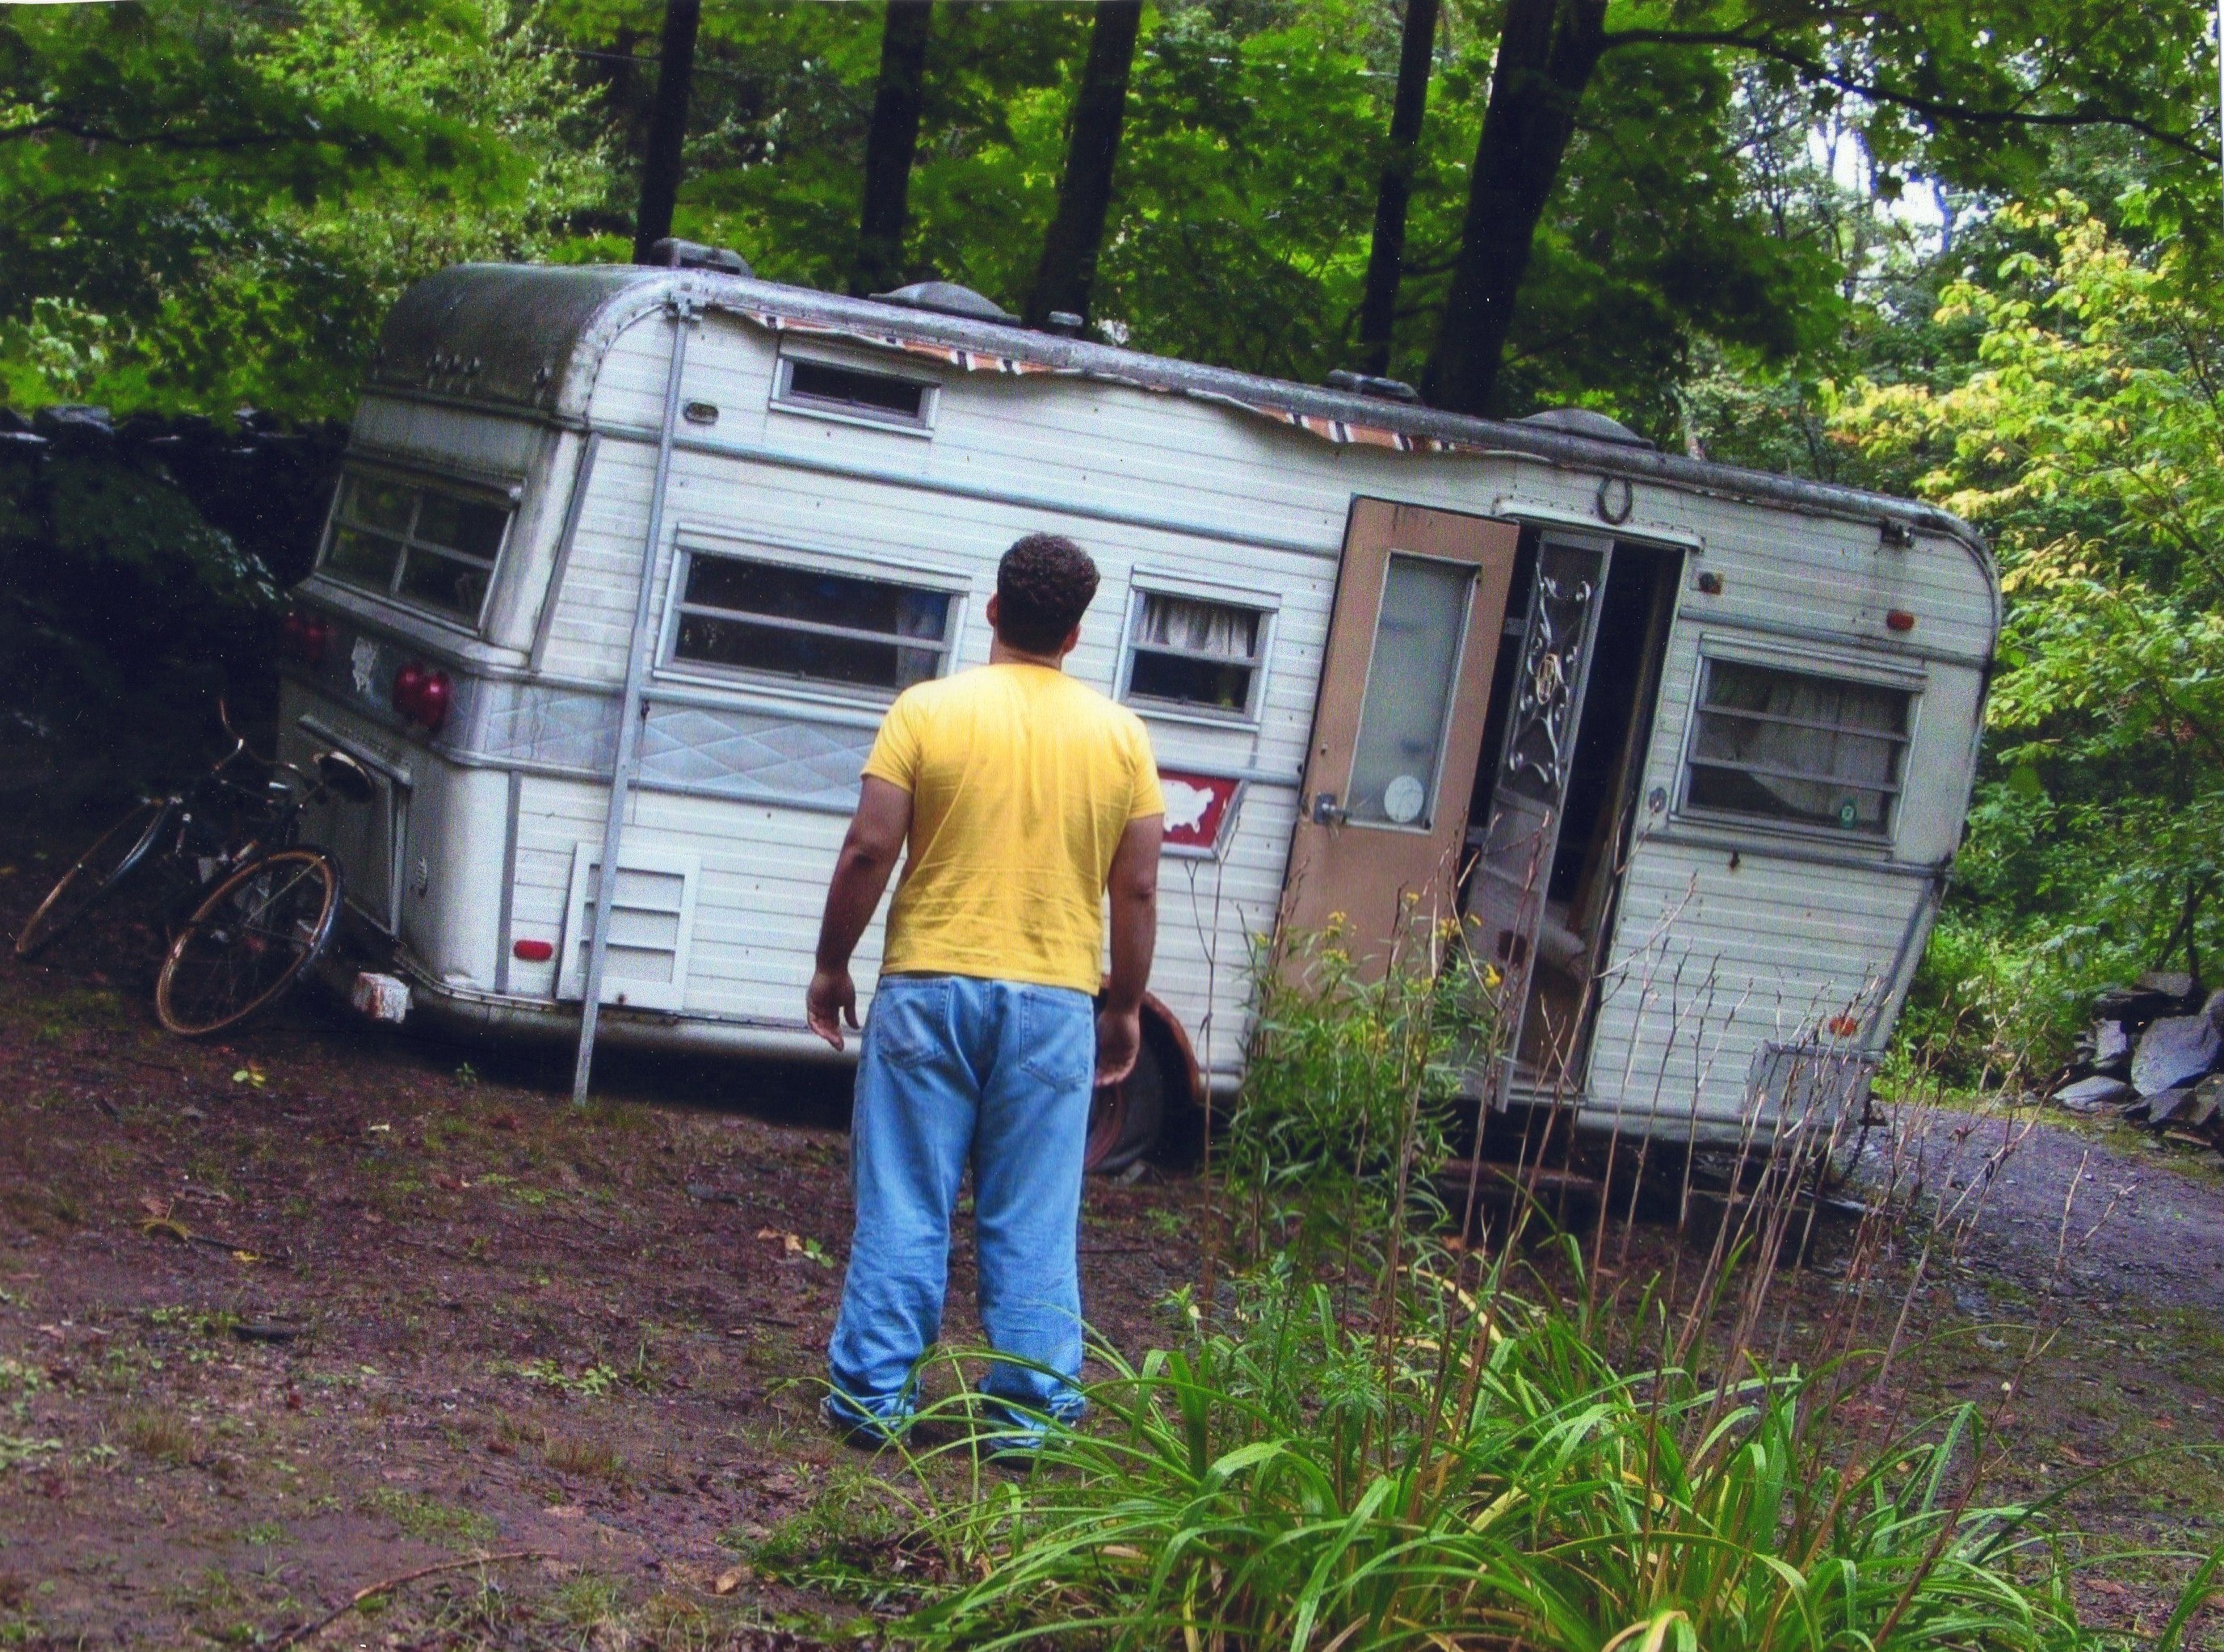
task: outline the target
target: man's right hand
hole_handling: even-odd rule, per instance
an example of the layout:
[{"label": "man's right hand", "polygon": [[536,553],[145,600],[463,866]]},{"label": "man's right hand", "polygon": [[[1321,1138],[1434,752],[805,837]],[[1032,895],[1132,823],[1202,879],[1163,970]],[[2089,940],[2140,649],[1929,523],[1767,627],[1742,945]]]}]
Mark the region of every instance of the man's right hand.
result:
[{"label": "man's right hand", "polygon": [[851,1030],[857,1030],[855,985],[848,970],[820,968],[815,972],[806,993],[806,1019],[811,1031],[826,1041],[837,1052],[844,1049],[843,1023]]}]

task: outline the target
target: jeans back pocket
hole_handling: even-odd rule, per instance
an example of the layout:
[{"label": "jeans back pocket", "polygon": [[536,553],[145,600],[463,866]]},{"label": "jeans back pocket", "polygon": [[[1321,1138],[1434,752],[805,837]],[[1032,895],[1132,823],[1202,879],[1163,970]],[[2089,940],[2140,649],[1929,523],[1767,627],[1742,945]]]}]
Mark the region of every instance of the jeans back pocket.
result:
[{"label": "jeans back pocket", "polygon": [[1094,1074],[1096,1051],[1094,1006],[1086,996],[1071,991],[1022,988],[1020,993],[1020,1030],[1023,1056],[1022,1069],[1030,1077],[1062,1091],[1088,1082]]},{"label": "jeans back pocket", "polygon": [[877,987],[870,1006],[866,1037],[881,1060],[899,1068],[919,1067],[951,1045],[951,987],[950,980],[900,977],[883,980]]}]

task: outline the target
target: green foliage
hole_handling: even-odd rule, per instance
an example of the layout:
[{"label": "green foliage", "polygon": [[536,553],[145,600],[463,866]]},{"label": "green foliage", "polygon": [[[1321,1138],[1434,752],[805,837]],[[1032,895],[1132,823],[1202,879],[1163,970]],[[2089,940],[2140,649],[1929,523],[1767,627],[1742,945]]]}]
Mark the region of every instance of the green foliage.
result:
[{"label": "green foliage", "polygon": [[221,407],[242,398],[305,416],[348,412],[386,306],[405,284],[450,262],[546,253],[572,213],[600,194],[601,141],[582,121],[583,97],[531,28],[513,26],[505,0],[415,0],[375,8],[356,0],[302,0],[281,11],[235,0],[130,1],[92,10],[15,8],[0,22],[0,102],[13,116],[0,140],[0,393],[14,401],[96,400],[136,408]]},{"label": "green foliage", "polygon": [[1435,928],[1416,922],[1387,961],[1355,956],[1344,930],[1286,939],[1283,950],[1254,962],[1258,1011],[1242,1087],[1220,1151],[1230,1177],[1269,1203],[1355,1201],[1367,1220],[1379,1221],[1410,1181],[1419,1184],[1444,1162],[1457,1119],[1463,1069],[1488,1043],[1494,1022],[1495,977],[1459,946],[1456,928]]},{"label": "green foliage", "polygon": [[1388,1339],[1340,1326],[1324,1290],[1269,1274],[1229,1330],[1148,1359],[1092,1390],[1107,1419],[1095,1431],[1056,1433],[1027,1489],[949,1511],[942,1535],[982,1580],[925,1609],[906,1626],[929,1644],[1270,1645],[1387,1648],[1495,1643],[1584,1650],[1622,1643],[1779,1652],[1845,1646],[2044,1648],[2084,1646],[2067,1589],[2019,1510],[1965,1502],[1958,1485],[1982,1425],[1966,1407],[1840,1466],[1823,1447],[1833,1404],[1829,1380],[1802,1373],[1709,1383],[1674,1369],[1618,1372],[1576,1314],[1528,1303],[1493,1285],[1472,1299],[1437,1280],[1438,1309]]},{"label": "green foliage", "polygon": [[[280,595],[264,566],[202,518],[155,462],[116,451],[39,455],[21,451],[0,460],[0,749],[7,786],[28,788],[51,806],[126,785],[173,779],[228,684],[262,668]],[[149,705],[164,707],[167,716],[148,717]]]},{"label": "green foliage", "polygon": [[[2070,197],[2001,214],[2025,244],[1944,288],[1938,318],[1975,330],[1974,364],[1956,382],[1856,385],[1838,412],[1838,429],[1872,457],[1921,466],[1913,484],[1993,534],[2010,604],[1990,705],[1987,766],[1959,868],[1965,904],[2019,962],[1992,973],[2015,978],[2026,1024],[2063,1029],[2092,987],[2182,955],[2200,977],[2224,943],[2218,849],[2224,818],[2224,569],[2216,549],[2224,519],[2223,318],[2197,252],[2176,237],[2140,248]],[[2120,203],[2135,221],[2149,202]]]}]

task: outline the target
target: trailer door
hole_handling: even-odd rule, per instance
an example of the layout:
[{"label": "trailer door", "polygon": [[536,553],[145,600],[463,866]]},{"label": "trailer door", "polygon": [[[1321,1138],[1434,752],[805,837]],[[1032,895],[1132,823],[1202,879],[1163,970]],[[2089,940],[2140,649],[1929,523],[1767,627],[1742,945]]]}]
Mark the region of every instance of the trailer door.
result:
[{"label": "trailer door", "polygon": [[1312,931],[1341,921],[1355,953],[1381,961],[1405,920],[1405,897],[1413,895],[1424,917],[1451,916],[1466,816],[1520,533],[1515,524],[1363,498],[1353,501],[1324,659],[1283,909],[1286,925]]}]

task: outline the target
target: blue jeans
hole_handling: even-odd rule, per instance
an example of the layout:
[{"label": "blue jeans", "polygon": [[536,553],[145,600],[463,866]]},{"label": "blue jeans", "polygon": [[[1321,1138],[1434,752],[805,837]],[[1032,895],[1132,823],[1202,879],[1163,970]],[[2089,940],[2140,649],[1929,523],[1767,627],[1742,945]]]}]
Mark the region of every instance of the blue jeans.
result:
[{"label": "blue jeans", "polygon": [[1030,1364],[995,1363],[981,1385],[987,1394],[1030,1411],[1071,1420],[1083,1408],[1076,1386],[1084,1348],[1076,1245],[1096,1049],[1092,999],[1078,991],[959,976],[893,976],[880,980],[864,1032],[854,1103],[850,1167],[856,1219],[839,1317],[829,1348],[835,1417],[900,1431],[913,1414],[918,1364],[940,1334],[952,1213],[968,1162],[973,1169],[980,1318],[992,1347]]}]

